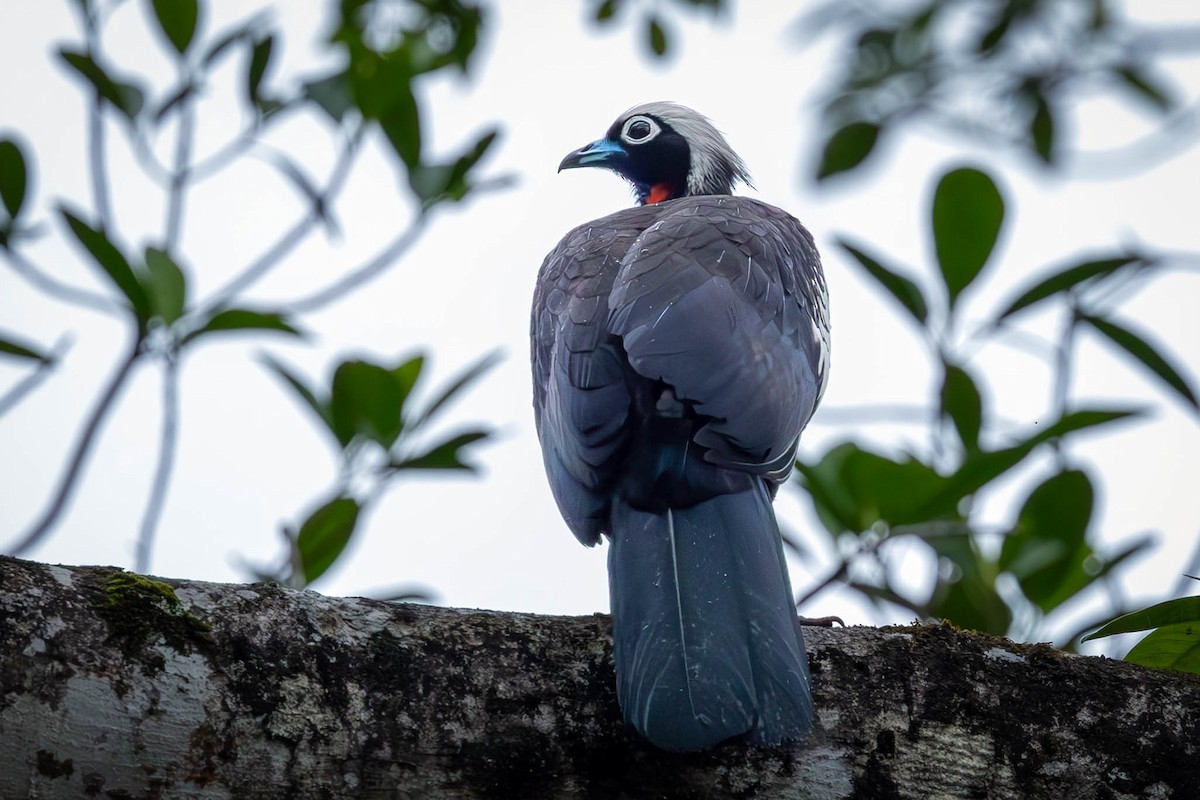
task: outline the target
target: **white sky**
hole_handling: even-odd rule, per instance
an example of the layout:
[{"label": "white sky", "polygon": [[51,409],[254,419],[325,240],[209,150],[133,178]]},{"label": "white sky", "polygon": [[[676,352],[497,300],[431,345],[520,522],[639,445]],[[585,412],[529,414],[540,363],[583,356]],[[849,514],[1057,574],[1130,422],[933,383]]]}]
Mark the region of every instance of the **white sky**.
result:
[{"label": "white sky", "polygon": [[[994,154],[934,136],[893,141],[874,170],[823,189],[809,182],[817,141],[816,97],[837,56],[827,45],[799,50],[787,4],[743,4],[732,25],[671,21],[673,56],[652,63],[628,24],[601,34],[584,24],[585,2],[528,2],[492,10],[474,81],[441,80],[429,86],[426,137],[439,152],[454,151],[495,120],[505,132],[485,172],[516,174],[518,186],[442,212],[416,250],[386,276],[329,310],[301,321],[316,336],[306,345],[270,336],[217,339],[188,353],[182,364],[182,415],[178,459],[151,571],[158,574],[221,581],[245,579],[239,559],[262,563],[279,557],[279,524],[296,521],[332,488],[336,461],[324,435],[257,359],[266,351],[326,384],[334,362],[355,353],[388,360],[428,347],[439,382],[496,346],[507,358],[447,416],[447,429],[487,419],[503,434],[480,452],[483,477],[402,479],[375,508],[348,554],[317,588],[342,595],[421,583],[448,605],[557,613],[607,611],[606,552],[580,547],[561,522],[546,485],[531,416],[527,343],[529,302],[539,262],[568,228],[631,204],[624,182],[603,171],[554,172],[563,154],[602,135],[619,111],[647,99],[675,99],[711,116],[751,167],[759,197],[794,212],[814,233],[825,257],[834,321],[832,380],[823,405],[925,402],[931,378],[919,343],[885,299],[832,247],[836,235],[849,234],[934,284],[926,216],[934,174],[964,160],[991,164]],[[1086,438],[1076,451],[1102,486],[1097,540],[1110,545],[1147,530],[1159,533],[1159,547],[1126,572],[1126,595],[1149,602],[1167,597],[1197,539],[1200,435],[1195,418],[1145,377],[1086,338],[1074,395],[1095,405],[1153,401],[1154,420]],[[968,300],[976,315],[985,314],[1037,272],[1078,254],[1140,241],[1163,248],[1200,250],[1194,187],[1200,177],[1200,150],[1194,149],[1132,180],[1059,182],[1012,158],[995,162],[1009,207],[1000,257]],[[52,378],[0,422],[0,551],[41,512],[92,399],[127,345],[125,329],[111,319],[46,299],[7,269],[0,271],[0,329],[48,346],[66,333],[75,343]],[[29,3],[0,27],[0,132],[34,145],[36,212],[44,219],[58,196],[89,210],[83,94],[50,54],[59,43],[77,41],[69,3]],[[63,524],[30,556],[43,561],[129,565],[158,450],[159,373],[143,367],[110,418]],[[284,182],[262,162],[250,160],[189,194],[183,250],[195,298],[224,283],[296,219],[302,207]],[[271,306],[304,295],[369,257],[406,225],[412,209],[396,187],[397,173],[374,146],[361,158],[337,207],[345,238],[330,245],[318,234],[250,295],[255,306]],[[1190,376],[1200,371],[1197,275],[1161,278],[1120,313],[1168,344]],[[1030,424],[1051,420],[1047,369],[1021,351],[995,347],[979,355],[989,397],[1005,418]],[[109,133],[117,226],[123,243],[140,249],[160,236],[166,209],[160,190],[137,171],[116,126]],[[318,72],[323,4],[288,4],[268,87]],[[141,3],[125,3],[113,19],[106,39],[111,61],[169,84],[171,63],[147,29]],[[1095,103],[1080,106],[1074,125],[1083,149],[1116,147],[1149,129],[1150,118]],[[200,154],[210,152],[245,123],[230,96],[244,69],[241,57],[226,60],[222,78],[201,107]],[[321,180],[331,166],[332,137],[312,118],[290,120],[269,136]],[[780,516],[821,554],[818,562],[791,566],[798,592],[831,567],[825,540],[794,485],[781,491]],[[886,447],[921,442],[918,427],[827,425],[819,412],[802,443],[809,454],[854,435]],[[107,289],[56,229],[26,252],[57,277],[95,289]],[[809,614],[840,613],[850,622],[908,621],[907,611],[876,615],[843,591],[831,591],[804,609]],[[1011,521],[1017,499],[1048,469],[1044,463],[984,506],[994,522]],[[255,3],[210,4],[205,34],[250,15]],[[1190,2],[1138,4],[1140,13],[1167,20],[1188,18]],[[1200,87],[1195,61],[1170,63],[1194,103]],[[26,373],[15,361],[0,361],[0,392]],[[916,586],[929,566],[910,554],[902,569]],[[1032,329],[1051,335],[1053,317],[1032,317]],[[1075,620],[1094,615],[1096,604],[1071,609]]]}]

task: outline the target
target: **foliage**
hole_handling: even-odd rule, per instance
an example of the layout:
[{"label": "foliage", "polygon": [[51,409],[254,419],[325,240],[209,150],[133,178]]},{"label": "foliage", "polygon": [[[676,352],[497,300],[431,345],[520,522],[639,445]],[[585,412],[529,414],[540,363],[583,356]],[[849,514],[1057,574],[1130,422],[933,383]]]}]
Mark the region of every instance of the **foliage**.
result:
[{"label": "foliage", "polygon": [[[400,21],[378,2],[344,0],[338,4],[328,46],[344,56],[344,66],[330,74],[302,82],[300,90],[284,94],[269,79],[278,31],[261,15],[208,37],[202,33],[206,4],[197,0],[152,0],[149,5],[163,44],[176,66],[174,84],[159,96],[150,90],[147,76],[126,74],[103,49],[102,28],[116,10],[112,4],[82,0],[75,4],[83,31],[83,42],[61,48],[57,56],[89,93],[92,205],[90,211],[65,198],[54,203],[57,226],[109,286],[103,296],[60,282],[26,256],[23,248],[41,224],[30,201],[31,149],[14,139],[0,140],[0,251],[14,271],[47,294],[74,305],[99,310],[129,323],[131,343],[84,425],[55,492],[39,519],[9,547],[19,555],[51,533],[80,478],[82,464],[135,365],[150,361],[163,369],[165,387],[160,459],[139,540],[137,569],[148,570],[153,538],[169,484],[176,439],[178,367],[182,354],[232,333],[305,337],[300,317],[330,305],[395,263],[422,232],[432,210],[481,190],[477,167],[497,137],[492,129],[447,160],[431,159],[421,139],[421,112],[413,93],[425,76],[448,71],[469,73],[484,16],[479,6],[458,0],[416,0]],[[347,360],[337,367],[327,399],[318,402],[314,392],[279,366],[271,364],[309,402],[343,449],[344,483],[289,536],[287,566],[268,575],[301,587],[321,576],[342,553],[370,497],[355,496],[347,476],[360,474],[368,445],[380,446],[387,458],[371,469],[371,498],[399,475],[414,470],[471,470],[465,456],[490,435],[484,426],[422,448],[431,419],[494,361],[489,356],[443,390],[422,412],[411,411],[410,394],[425,365],[418,355],[393,368]],[[193,277],[205,265],[192,263],[181,245],[187,194],[194,185],[253,152],[261,137],[287,115],[308,112],[324,117],[338,141],[336,167],[321,186],[285,153],[271,148],[265,156],[307,203],[300,219],[226,285],[206,297],[195,297]],[[251,307],[241,301],[247,289],[285,262],[296,245],[322,227],[336,231],[335,202],[365,137],[382,136],[394,153],[408,193],[421,209],[410,227],[372,259],[287,309]],[[126,243],[115,215],[104,152],[105,122],[118,119],[144,170],[163,187],[166,223],[152,245],[136,253]],[[216,66],[238,50],[245,56],[242,102],[250,124],[212,156],[198,161],[192,157],[197,97],[208,90]],[[36,372],[0,399],[0,412],[24,398],[53,366],[59,354],[6,333],[0,336],[0,356],[34,361]],[[165,165],[155,155],[155,141],[173,132],[176,158]]]},{"label": "foliage", "polygon": [[1185,597],[1164,602],[1120,616],[1082,639],[1086,641],[1123,633],[1151,630],[1126,656],[1127,661],[1151,667],[1170,668],[1200,674],[1200,597]]},{"label": "foliage", "polygon": [[[802,598],[802,602],[841,578],[866,598],[993,634],[1023,637],[1037,634],[1056,611],[1108,578],[1152,543],[1148,536],[1128,541],[1114,552],[1098,552],[1091,542],[1097,478],[1070,450],[1070,443],[1088,431],[1137,417],[1143,409],[1082,408],[1071,400],[1070,378],[1081,329],[1097,333],[1192,412],[1200,410],[1192,383],[1167,350],[1117,317],[1118,307],[1131,288],[1171,269],[1173,259],[1149,249],[1096,253],[1046,268],[1042,275],[980,319],[964,310],[981,275],[997,268],[996,248],[1010,205],[989,167],[973,164],[953,168],[938,176],[928,217],[934,252],[932,279],[921,279],[864,243],[842,236],[838,246],[914,325],[935,369],[927,451],[887,453],[877,446],[848,440],[796,468],[840,559],[831,576]],[[1032,164],[1052,170],[1068,147],[1058,125],[1081,90],[1100,84],[1115,98],[1146,104],[1163,114],[1174,109],[1175,91],[1158,77],[1148,32],[1134,31],[1100,1],[1007,0],[999,3],[956,0],[914,4],[898,14],[856,4],[829,3],[807,18],[807,23],[836,34],[849,58],[823,103],[824,143],[815,177],[821,182],[864,166],[881,143],[920,121],[976,142],[982,137],[1033,157]],[[1053,421],[1032,431],[1006,430],[982,389],[988,380],[970,360],[975,352],[1012,334],[1032,312],[1054,310],[1064,321],[1052,358],[1054,378],[1045,388]],[[939,565],[932,588],[918,597],[900,591],[888,551],[899,541],[916,542]],[[1030,486],[1006,529],[990,532],[978,516],[978,497],[1014,477]],[[1189,665],[1180,632],[1169,626],[1157,630],[1158,640],[1129,653],[1131,661],[1163,663],[1169,649],[1179,665]],[[1054,469],[1046,476],[1030,468],[1029,457],[1041,449],[1054,455]],[[1070,648],[1091,625],[1064,638]]]}]

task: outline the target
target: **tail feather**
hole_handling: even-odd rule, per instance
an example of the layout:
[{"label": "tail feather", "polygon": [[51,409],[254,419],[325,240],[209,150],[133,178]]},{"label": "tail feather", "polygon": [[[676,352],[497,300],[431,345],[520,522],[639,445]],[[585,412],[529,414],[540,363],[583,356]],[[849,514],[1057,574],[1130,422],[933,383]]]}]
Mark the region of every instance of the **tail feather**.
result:
[{"label": "tail feather", "polygon": [[620,501],[613,506],[610,580],[619,701],[627,722],[652,743],[666,750],[687,751],[704,749],[738,736],[755,745],[775,745],[803,739],[811,729],[812,714],[807,657],[798,628],[777,525],[765,487],[759,482],[752,490],[716,496],[699,504],[656,514],[637,510]]}]

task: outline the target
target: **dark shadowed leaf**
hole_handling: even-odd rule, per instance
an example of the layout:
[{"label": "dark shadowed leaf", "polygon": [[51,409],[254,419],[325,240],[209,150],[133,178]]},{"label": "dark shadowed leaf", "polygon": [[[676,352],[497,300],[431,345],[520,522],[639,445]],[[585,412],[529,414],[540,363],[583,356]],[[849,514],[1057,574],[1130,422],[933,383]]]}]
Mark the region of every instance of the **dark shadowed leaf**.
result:
[{"label": "dark shadowed leaf", "polygon": [[88,81],[99,95],[119,110],[131,121],[139,114],[144,104],[145,94],[139,87],[131,83],[118,81],[111,77],[88,55],[63,48],[59,54],[65,63]]},{"label": "dark shadowed leaf", "polygon": [[183,338],[184,343],[201,336],[217,332],[274,331],[296,336],[304,336],[302,332],[291,324],[281,312],[262,311],[240,308],[221,310],[199,328]]},{"label": "dark shadowed leaf", "polygon": [[1125,661],[1148,667],[1176,670],[1200,675],[1200,622],[1189,622],[1160,627],[1146,636],[1128,652]]},{"label": "dark shadowed leaf", "polygon": [[1030,134],[1034,151],[1047,165],[1053,163],[1055,156],[1055,129],[1053,113],[1044,96],[1040,93],[1036,96],[1034,112],[1030,121]]},{"label": "dark shadowed leaf", "polygon": [[959,168],[946,173],[940,180],[936,189],[931,212],[932,230],[938,262],[947,290],[951,309],[961,293],[975,280],[990,258],[1004,219],[1004,201],[991,177],[979,170],[971,168]]},{"label": "dark shadowed leaf", "polygon": [[186,279],[181,269],[165,251],[148,247],[144,255],[147,271],[146,288],[154,313],[169,325],[181,316],[186,306]]},{"label": "dark shadowed leaf", "polygon": [[1123,615],[1109,622],[1096,631],[1083,637],[1081,641],[1087,641],[1117,634],[1147,630],[1168,625],[1191,623],[1200,623],[1200,597],[1185,597],[1162,602],[1146,608]]},{"label": "dark shadowed leaf", "polygon": [[1083,567],[1084,561],[1094,554],[1086,543],[1086,534],[1094,508],[1094,491],[1090,479],[1082,471],[1068,470],[1050,477],[1031,492],[1019,513],[1017,523],[1002,545],[999,567],[1013,574],[1028,599],[1046,614],[1091,582]]},{"label": "dark shadowed leaf", "polygon": [[846,531],[857,533],[864,529],[859,525],[860,519],[855,501],[839,479],[845,460],[860,449],[856,444],[848,442],[839,445],[826,452],[819,461],[811,465],[799,460],[795,466],[803,487],[807,493],[827,531],[834,537]]},{"label": "dark shadowed leaf", "polygon": [[1151,344],[1144,338],[1128,329],[1109,320],[1084,314],[1079,317],[1134,358],[1178,393],[1193,409],[1200,410],[1196,396],[1188,382],[1175,367],[1171,365],[1155,346]]},{"label": "dark shadowed leaf", "polygon": [[339,365],[333,375],[330,405],[333,429],[340,443],[345,446],[359,435],[390,449],[404,427],[402,413],[411,385],[409,377],[373,363],[350,359]]},{"label": "dark shadowed leaf", "polygon": [[912,280],[882,265],[878,260],[840,238],[837,243],[863,266],[868,273],[923,326],[928,318],[928,307],[920,287]]},{"label": "dark shadowed leaf", "polygon": [[378,118],[385,135],[395,151],[410,170],[417,167],[420,163],[422,140],[419,110],[410,84],[406,81],[395,94],[392,105],[385,110]]},{"label": "dark shadowed leaf", "polygon": [[335,121],[341,121],[348,110],[354,107],[354,102],[345,70],[340,70],[326,77],[309,81],[303,84],[303,96],[308,100],[314,103]]},{"label": "dark shadowed leaf", "polygon": [[1165,113],[1171,111],[1176,104],[1169,91],[1146,73],[1133,67],[1124,67],[1116,70],[1115,74],[1125,87],[1131,91],[1141,99],[1147,101],[1158,110]]},{"label": "dark shadowed leaf", "polygon": [[816,176],[819,181],[836,174],[856,168],[867,158],[876,146],[882,128],[875,123],[861,122],[853,122],[834,132],[826,142]]},{"label": "dark shadowed leaf", "polygon": [[1144,261],[1140,256],[1122,256],[1120,257],[1087,261],[1052,274],[1024,291],[999,314],[998,320],[1004,320],[1017,312],[1060,293],[1070,290],[1091,280],[1111,275],[1129,264]]},{"label": "dark shadowed leaf", "polygon": [[940,580],[935,586],[928,604],[929,615],[948,621],[957,626],[995,635],[1007,634],[1013,614],[994,587],[995,568],[978,550],[974,537],[966,526],[957,526],[959,531],[924,538],[940,558],[947,560],[956,567],[950,580]]},{"label": "dark shadowed leaf", "polygon": [[22,344],[15,340],[7,336],[0,336],[0,355],[6,355],[24,359],[34,360],[44,363],[49,363],[53,360],[50,355],[41,352],[28,345]]},{"label": "dark shadowed leaf", "polygon": [[355,529],[360,509],[358,502],[348,497],[338,497],[315,510],[302,525],[296,539],[296,551],[305,584],[313,582],[327,571],[344,551]]},{"label": "dark shadowed leaf", "polygon": [[660,57],[666,54],[668,46],[667,36],[663,27],[657,17],[652,17],[648,20],[647,27],[647,40],[651,50],[655,55]]},{"label": "dark shadowed leaf", "polygon": [[399,460],[389,464],[390,468],[396,471],[410,469],[443,470],[464,470],[473,472],[477,470],[476,466],[465,461],[460,451],[465,447],[489,437],[489,431],[477,430],[457,435],[431,448],[426,452],[416,456]]},{"label": "dark shadowed leaf", "polygon": [[463,154],[450,163],[435,165],[421,165],[410,170],[409,175],[410,185],[416,195],[425,201],[426,208],[443,201],[458,201],[467,196],[473,187],[470,178],[470,171],[486,153],[495,141],[499,132],[493,129],[486,132]]},{"label": "dark shadowed leaf", "polygon": [[617,0],[606,0],[598,5],[595,11],[594,16],[595,21],[602,23],[611,19],[614,15],[618,5]]},{"label": "dark shadowed leaf", "polygon": [[332,417],[328,404],[318,399],[313,391],[297,376],[283,365],[268,356],[263,356],[262,360],[265,365],[288,384],[313,412],[317,417],[333,433]]},{"label": "dark shadowed leaf", "polygon": [[152,0],[153,9],[161,29],[177,52],[182,54],[188,49],[196,30],[199,12],[198,0]]},{"label": "dark shadowed leaf", "polygon": [[10,218],[15,220],[21,212],[26,197],[28,173],[25,158],[19,146],[10,139],[0,140],[0,198]]},{"label": "dark shadowed leaf", "polygon": [[247,95],[250,101],[257,106],[261,100],[260,87],[266,71],[269,65],[274,43],[274,36],[268,35],[254,42],[251,51],[251,55],[247,69],[246,85]]},{"label": "dark shadowed leaf", "polygon": [[91,255],[93,260],[128,301],[141,325],[151,317],[151,306],[149,298],[125,256],[121,252],[103,233],[89,226],[73,213],[60,206],[59,211],[64,218],[75,237],[87,250]]},{"label": "dark shadowed leaf", "polygon": [[981,395],[974,381],[966,371],[957,366],[944,364],[945,371],[940,396],[941,407],[944,414],[950,418],[964,447],[969,451],[978,450],[983,415]]}]

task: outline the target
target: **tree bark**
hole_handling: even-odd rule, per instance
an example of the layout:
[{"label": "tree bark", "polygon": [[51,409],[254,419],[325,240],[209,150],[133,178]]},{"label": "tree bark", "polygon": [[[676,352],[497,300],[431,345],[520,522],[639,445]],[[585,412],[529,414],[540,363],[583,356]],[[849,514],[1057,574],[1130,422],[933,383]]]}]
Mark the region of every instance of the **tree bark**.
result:
[{"label": "tree bark", "polygon": [[331,597],[268,585],[228,585],[146,578],[110,568],[49,566],[0,557],[0,797],[223,798],[764,798],[1200,798],[1200,679],[1193,675],[1146,669],[1107,659],[1066,655],[1046,645],[1022,645],[937,626],[813,630],[806,632],[815,687],[816,729],[808,745],[789,749],[722,748],[703,754],[677,755],[656,751],[622,728],[615,699],[609,621],[605,615],[568,618],[440,608]]}]

